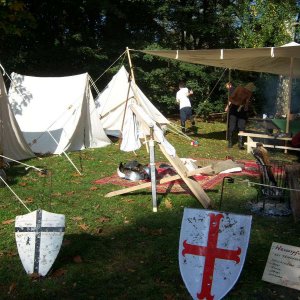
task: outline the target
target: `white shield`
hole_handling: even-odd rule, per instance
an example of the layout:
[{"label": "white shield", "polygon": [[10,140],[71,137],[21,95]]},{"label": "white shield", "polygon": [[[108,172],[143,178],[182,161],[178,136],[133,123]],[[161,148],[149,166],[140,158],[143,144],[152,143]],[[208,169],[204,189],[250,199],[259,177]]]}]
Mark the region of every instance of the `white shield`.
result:
[{"label": "white shield", "polygon": [[187,288],[193,299],[213,299],[215,300],[223,298],[235,284],[241,272],[245,260],[250,234],[252,216],[248,216],[198,209],[191,209],[185,208],[181,228],[179,247],[179,264],[182,277]]},{"label": "white shield", "polygon": [[24,268],[28,274],[38,274],[42,276],[46,275],[53,264],[59,252],[63,239],[65,228],[65,216],[61,214],[50,213],[40,209],[25,215],[17,216],[15,222],[15,236],[19,255]]}]

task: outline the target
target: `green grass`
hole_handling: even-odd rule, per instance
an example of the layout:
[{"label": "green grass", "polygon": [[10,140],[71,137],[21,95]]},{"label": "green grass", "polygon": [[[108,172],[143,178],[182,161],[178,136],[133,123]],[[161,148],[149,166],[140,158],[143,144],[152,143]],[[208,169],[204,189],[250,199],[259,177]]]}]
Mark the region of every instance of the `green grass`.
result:
[{"label": "green grass", "polygon": [[[135,159],[144,164],[149,163],[149,156],[144,148],[138,151],[136,156],[132,153],[119,152],[119,145],[116,143],[106,148],[69,153],[70,157],[84,175],[80,176],[64,156],[55,156],[29,160],[25,163],[50,170],[49,174],[44,176],[33,170],[26,170],[20,165],[12,165],[7,171],[10,186],[32,211],[38,208],[66,215],[66,229],[63,245],[53,267],[45,278],[32,278],[25,273],[18,255],[14,235],[14,221],[6,222],[13,219],[18,215],[27,214],[26,210],[6,187],[0,188],[0,223],[0,299],[168,299],[191,299],[181,278],[178,263],[178,245],[182,216],[184,207],[202,208],[200,204],[193,196],[176,194],[158,195],[159,206],[157,214],[152,212],[151,190],[145,190],[105,199],[104,194],[120,188],[113,185],[95,185],[93,181],[115,173],[119,163]],[[251,237],[245,264],[238,282],[224,299],[298,299],[297,291],[268,283],[261,280],[272,241],[298,246],[300,245],[299,224],[295,224],[292,217],[265,217],[253,215]],[[236,159],[252,159],[251,155],[237,149],[236,145],[228,151],[225,139],[225,125],[221,123],[203,123],[199,122],[199,135],[192,137],[199,141],[199,147],[191,147],[190,142],[171,133],[167,134],[168,140],[175,146],[179,157],[222,159],[230,155]],[[237,183],[225,185],[222,210],[242,214],[250,214],[246,203],[256,198],[256,188]],[[271,153],[273,158],[294,162],[298,160],[297,156],[283,153],[278,150]],[[206,193],[218,205],[220,197],[220,185]],[[167,162],[165,158],[156,146],[156,162]]]}]

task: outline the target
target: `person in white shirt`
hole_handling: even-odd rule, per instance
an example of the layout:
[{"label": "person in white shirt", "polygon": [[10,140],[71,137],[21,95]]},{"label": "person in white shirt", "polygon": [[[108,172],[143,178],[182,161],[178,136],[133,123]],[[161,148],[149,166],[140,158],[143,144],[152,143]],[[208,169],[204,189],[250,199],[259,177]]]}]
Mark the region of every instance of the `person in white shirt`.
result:
[{"label": "person in white shirt", "polygon": [[192,114],[192,110],[191,103],[189,97],[189,96],[193,94],[193,91],[188,89],[189,88],[185,87],[185,83],[180,81],[179,85],[179,89],[177,93],[176,94],[176,102],[179,103],[180,108],[180,112],[181,128],[183,133],[185,133],[186,132],[185,123],[187,120],[190,120],[193,128],[195,129],[195,122]]}]

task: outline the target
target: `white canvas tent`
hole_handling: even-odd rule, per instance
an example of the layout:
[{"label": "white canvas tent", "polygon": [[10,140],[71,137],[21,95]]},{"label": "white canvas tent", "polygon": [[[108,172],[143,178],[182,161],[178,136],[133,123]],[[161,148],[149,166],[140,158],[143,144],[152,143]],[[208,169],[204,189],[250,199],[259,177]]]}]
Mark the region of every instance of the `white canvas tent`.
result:
[{"label": "white canvas tent", "polygon": [[14,160],[22,160],[30,158],[35,156],[26,142],[21,131],[13,113],[9,104],[6,88],[3,79],[2,73],[0,71],[0,122],[1,126],[0,137],[0,154],[5,156]]},{"label": "white canvas tent", "polygon": [[143,109],[157,124],[164,125],[170,124],[169,122],[161,113],[150,101],[133,81],[130,80],[129,75],[124,66],[123,65],[113,77],[107,86],[95,100],[96,104],[104,130],[109,135],[120,137],[125,122],[129,126],[134,126],[134,117],[128,107],[132,104],[139,104]]},{"label": "white canvas tent", "polygon": [[42,154],[47,153],[60,154],[64,152],[71,151],[81,150],[85,148],[92,148],[103,147],[111,143],[104,131],[100,122],[91,91],[89,83],[89,75],[86,73],[78,75],[62,77],[35,77],[22,75],[14,73],[11,76],[12,80],[9,92],[9,100],[13,111],[20,127],[27,142],[30,146],[33,152]]}]

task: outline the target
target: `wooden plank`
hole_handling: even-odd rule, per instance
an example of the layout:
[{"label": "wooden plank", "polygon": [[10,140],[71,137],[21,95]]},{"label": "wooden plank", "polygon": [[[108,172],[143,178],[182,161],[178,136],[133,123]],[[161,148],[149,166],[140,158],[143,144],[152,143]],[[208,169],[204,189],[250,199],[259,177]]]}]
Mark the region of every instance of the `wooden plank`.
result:
[{"label": "wooden plank", "polygon": [[291,141],[293,139],[290,137],[278,137],[270,135],[265,134],[253,133],[243,132],[239,132],[238,134],[239,136],[243,136],[255,138],[260,138],[267,139],[276,140]]},{"label": "wooden plank", "polygon": [[[109,193],[104,196],[107,197],[112,197],[118,195],[129,193],[135,191],[146,188],[151,187],[151,182],[147,182],[134,186],[130,187],[115,191]],[[162,180],[157,180],[156,183],[157,185],[173,181],[180,179],[180,176],[178,175],[173,175],[175,176],[171,176],[164,178],[160,179]]]},{"label": "wooden plank", "polygon": [[[142,189],[146,188],[151,187],[151,182],[147,182],[135,186],[126,188],[119,190],[111,192],[105,195],[105,197],[111,197],[119,195],[128,193]],[[156,183],[157,185],[181,179],[180,175],[176,175],[172,176],[166,177],[156,181]],[[207,166],[205,167],[196,169],[192,171],[188,172],[188,176],[192,176],[198,174],[199,174],[202,172],[206,172],[211,169],[211,166]]]},{"label": "wooden plank", "polygon": [[193,179],[188,177],[187,173],[187,169],[182,162],[178,156],[176,154],[174,157],[169,155],[165,150],[162,144],[158,144],[161,150],[166,157],[177,172],[180,176],[181,178],[187,185],[195,197],[197,198],[204,208],[208,208],[212,206],[210,198],[208,196],[202,188],[198,182]]},{"label": "wooden plank", "polygon": [[[287,142],[287,141],[291,141],[293,139],[290,137],[279,137],[271,136],[266,134],[250,133],[245,132],[241,132],[237,134],[240,136],[244,136],[247,137],[247,142],[244,144],[247,145],[247,153],[251,153],[253,147],[254,148],[255,148],[257,142],[252,139],[253,138],[258,138],[267,139],[271,141],[273,140],[274,141],[279,140]],[[285,154],[287,150],[296,151],[300,151],[300,148],[291,147],[286,145],[284,146],[269,144],[267,144],[263,143],[264,147],[268,148],[279,149],[285,150]]]},{"label": "wooden plank", "polygon": [[[285,150],[289,150],[300,151],[300,148],[298,148],[286,146],[273,145],[263,144],[264,147],[267,148],[280,149]],[[258,142],[254,142],[255,144],[254,143],[252,147],[256,147],[256,143]],[[244,144],[247,145],[247,142]],[[251,146],[251,143],[250,144]]]}]

